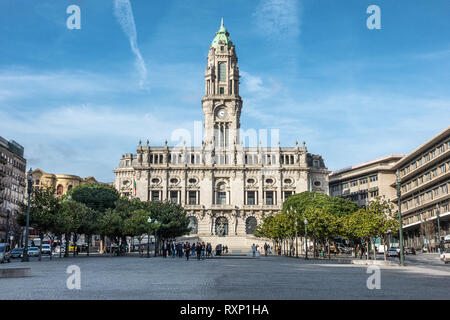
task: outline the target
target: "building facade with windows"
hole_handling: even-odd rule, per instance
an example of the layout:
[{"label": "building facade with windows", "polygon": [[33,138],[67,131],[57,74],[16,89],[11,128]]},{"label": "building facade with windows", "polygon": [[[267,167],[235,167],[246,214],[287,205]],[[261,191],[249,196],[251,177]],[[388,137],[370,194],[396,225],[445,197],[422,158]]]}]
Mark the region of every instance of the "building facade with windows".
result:
[{"label": "building facade with windows", "polygon": [[201,146],[195,147],[184,145],[177,147],[169,147],[166,141],[164,146],[150,146],[149,141],[144,145],[139,142],[136,153],[123,155],[118,166],[114,171],[115,175],[114,185],[121,195],[138,198],[144,201],[170,201],[182,205],[188,212],[191,222],[192,231],[190,237],[215,244],[221,243],[232,248],[245,248],[258,241],[253,235],[255,228],[264,216],[280,211],[283,201],[291,195],[309,190],[328,193],[328,171],[321,156],[308,153],[305,143],[291,147],[263,146],[260,141],[258,147],[245,147],[240,136],[240,119],[243,103],[239,93],[239,69],[235,47],[222,23],[209,49],[205,77],[205,94],[202,100],[202,106],[204,118],[204,138]]},{"label": "building facade with windows", "polygon": [[331,172],[329,179],[329,187],[331,196],[346,198],[354,202],[359,206],[365,206],[373,198],[377,196],[383,196],[388,200],[393,200],[396,196],[396,191],[391,186],[396,180],[394,166],[402,157],[401,155],[392,155],[377,159],[347,168]]},{"label": "building facade with windows", "polygon": [[57,174],[47,173],[40,169],[36,169],[32,172],[33,178],[33,188],[47,187],[51,187],[55,189],[57,196],[61,196],[65,194],[72,189],[82,184],[87,183],[98,183],[97,180],[93,177],[82,178],[78,176],[74,175],[64,174]]},{"label": "building facade with windows", "polygon": [[16,244],[21,234],[21,228],[16,222],[15,218],[20,207],[20,203],[23,203],[26,190],[26,161],[24,157],[24,148],[19,144],[13,140],[9,141],[0,136],[0,242],[6,242],[11,240],[10,237],[12,236]]},{"label": "building facade with windows", "polygon": [[[393,169],[398,170],[401,186],[401,195],[400,197],[403,222],[404,238],[407,245],[413,247],[420,248],[424,245],[432,246],[436,246],[438,242],[438,227],[440,227],[440,232],[442,237],[450,233],[450,195],[449,191],[450,185],[450,126],[440,133],[397,162]],[[395,188],[395,184],[392,184],[392,188]],[[397,202],[397,197],[395,197],[394,201]]]}]

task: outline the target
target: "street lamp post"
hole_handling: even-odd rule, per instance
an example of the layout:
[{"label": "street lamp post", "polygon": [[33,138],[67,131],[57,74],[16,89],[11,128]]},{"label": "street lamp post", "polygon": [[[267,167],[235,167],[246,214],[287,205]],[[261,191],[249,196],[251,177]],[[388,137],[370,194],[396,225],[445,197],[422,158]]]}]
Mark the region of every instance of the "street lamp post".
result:
[{"label": "street lamp post", "polygon": [[404,266],[404,258],[403,237],[402,225],[401,206],[401,191],[400,184],[399,171],[397,168],[396,175],[396,185],[397,189],[398,207],[399,228],[399,233],[400,261],[400,266]]},{"label": "street lamp post", "polygon": [[298,223],[296,219],[295,224],[295,228],[296,244],[296,258],[300,257],[298,255],[298,242],[297,231],[297,227]]},{"label": "street lamp post", "polygon": [[[157,252],[159,248],[158,249],[157,242],[157,230],[155,227],[155,250],[154,254],[155,258],[157,256]],[[154,221],[155,225],[156,223],[157,225],[158,221],[156,218]]]},{"label": "street lamp post", "polygon": [[438,243],[439,255],[441,252],[441,240],[440,223],[440,215],[439,206],[440,205],[436,204],[436,213],[437,217],[438,233]]},{"label": "street lamp post", "polygon": [[25,243],[22,260],[22,262],[27,262],[29,261],[28,250],[29,230],[29,224],[30,208],[31,202],[32,182],[32,178],[33,180],[32,174],[32,170],[31,167],[27,174],[28,186],[27,190],[28,196],[27,214],[26,217],[26,226]]},{"label": "street lamp post", "polygon": [[305,217],[304,221],[305,229],[305,260],[308,260],[308,253],[307,236],[307,227],[308,221]]},{"label": "street lamp post", "polygon": [[147,239],[148,237],[147,246],[147,258],[151,257],[150,256],[150,230],[151,222],[152,220],[150,216],[147,221],[148,223],[148,234]]}]

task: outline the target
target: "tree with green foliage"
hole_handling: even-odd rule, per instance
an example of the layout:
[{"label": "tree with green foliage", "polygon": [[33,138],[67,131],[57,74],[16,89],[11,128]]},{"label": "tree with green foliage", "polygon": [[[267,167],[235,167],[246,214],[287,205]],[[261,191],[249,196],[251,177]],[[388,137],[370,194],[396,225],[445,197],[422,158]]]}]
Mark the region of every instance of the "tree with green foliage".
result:
[{"label": "tree with green foliage", "polygon": [[72,200],[66,200],[61,203],[61,207],[59,211],[58,226],[58,232],[64,233],[65,237],[65,242],[66,248],[64,256],[68,258],[69,252],[69,246],[71,237],[73,237],[73,241],[74,249],[73,256],[77,255],[76,254],[76,249],[78,234],[83,231],[82,228],[83,220],[89,219],[89,217],[91,214],[91,210],[87,206],[82,203]]},{"label": "tree with green foliage", "polygon": [[139,254],[142,255],[141,244],[142,240],[146,234],[150,238],[150,234],[148,234],[148,230],[149,226],[147,221],[150,216],[150,212],[143,209],[138,209],[130,213],[132,214],[124,221],[124,225],[125,233],[130,236],[138,238],[139,244]]},{"label": "tree with green foliage", "polygon": [[119,194],[116,189],[110,186],[105,184],[91,183],[86,183],[78,186],[69,191],[68,196],[70,195],[71,199],[84,204],[91,209],[95,210],[102,213],[109,209],[115,208],[116,202],[119,198]]},{"label": "tree with green foliage", "polygon": [[180,236],[186,235],[191,231],[189,227],[189,219],[186,215],[186,213],[182,206],[169,202],[145,202],[145,210],[149,212],[152,219],[156,219],[159,223],[158,229],[156,230],[159,240],[170,240]]},{"label": "tree with green foliage", "polygon": [[[87,183],[78,186],[73,189],[69,191],[68,196],[72,199],[78,202],[85,204],[89,208],[97,212],[96,216],[100,221],[102,215],[109,209],[114,209],[116,206],[116,202],[120,196],[117,190],[113,187],[105,184],[91,183]],[[101,252],[103,252],[103,245],[105,241],[104,237],[102,237],[101,244]]]},{"label": "tree with green foliage", "polygon": [[[52,231],[55,217],[58,212],[60,204],[60,199],[55,196],[55,189],[50,187],[43,187],[41,188],[36,188],[31,195],[30,200],[30,214],[29,221],[31,227],[38,231],[40,239],[39,261],[41,261],[41,254],[42,244],[44,237],[47,233]],[[17,222],[23,226],[26,226],[27,203],[22,203],[17,217]]]},{"label": "tree with green foliage", "polygon": [[99,222],[100,230],[100,235],[109,237],[112,240],[110,250],[111,256],[113,252],[113,244],[120,245],[120,241],[123,237],[125,233],[124,224],[124,220],[120,213],[113,209],[107,209],[101,218]]}]

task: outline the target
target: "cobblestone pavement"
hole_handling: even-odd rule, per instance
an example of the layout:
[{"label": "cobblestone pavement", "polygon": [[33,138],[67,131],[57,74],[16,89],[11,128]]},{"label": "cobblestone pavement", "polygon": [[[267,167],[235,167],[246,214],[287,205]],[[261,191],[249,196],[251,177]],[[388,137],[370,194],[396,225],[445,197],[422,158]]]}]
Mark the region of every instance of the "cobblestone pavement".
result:
[{"label": "cobblestone pavement", "polygon": [[[179,299],[188,300],[211,299],[412,299],[448,299],[450,284],[450,265],[438,264],[440,258],[436,257],[417,255],[415,264],[408,256],[409,265],[405,268],[395,267],[381,267],[381,289],[369,290],[366,285],[367,279],[371,274],[367,273],[367,267],[336,263],[332,261],[313,261],[284,257],[263,257],[252,259],[215,259],[200,261],[175,258],[142,258],[135,256],[112,257],[100,256],[54,259],[50,261],[46,257],[42,262],[34,261],[27,263],[16,262],[0,265],[0,268],[19,267],[32,267],[32,278],[0,279],[0,299]],[[69,276],[66,272],[68,265],[78,265],[81,271],[81,290],[69,290],[66,285],[66,281]],[[426,259],[432,259],[431,265],[426,263]]]}]

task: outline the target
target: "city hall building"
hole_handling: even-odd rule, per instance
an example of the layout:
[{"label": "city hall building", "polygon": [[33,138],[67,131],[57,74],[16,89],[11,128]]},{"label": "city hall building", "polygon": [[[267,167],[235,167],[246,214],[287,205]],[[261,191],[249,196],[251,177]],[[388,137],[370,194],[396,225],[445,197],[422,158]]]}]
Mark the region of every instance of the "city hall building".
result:
[{"label": "city hall building", "polygon": [[309,190],[328,193],[328,171],[321,156],[308,153],[305,143],[290,147],[268,146],[244,147],[239,135],[241,126],[240,119],[243,106],[243,101],[239,94],[239,67],[235,47],[222,21],[221,25],[209,49],[205,75],[205,94],[201,102],[204,119],[204,138],[201,146],[195,147],[184,145],[179,147],[161,146],[150,146],[148,139],[144,146],[139,142],[136,153],[123,155],[118,166],[114,171],[115,175],[114,185],[122,196],[136,197],[143,201],[170,201],[182,205],[188,213],[192,232],[185,238],[226,245],[230,248],[245,248],[259,241],[253,235],[257,225],[261,223],[263,217],[280,211],[284,200],[291,195]]}]

